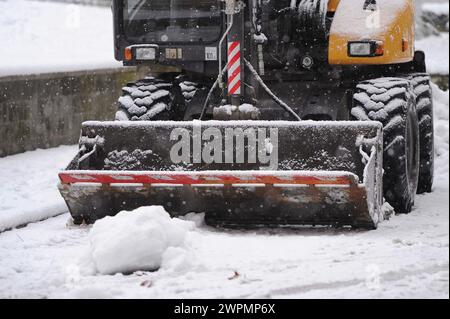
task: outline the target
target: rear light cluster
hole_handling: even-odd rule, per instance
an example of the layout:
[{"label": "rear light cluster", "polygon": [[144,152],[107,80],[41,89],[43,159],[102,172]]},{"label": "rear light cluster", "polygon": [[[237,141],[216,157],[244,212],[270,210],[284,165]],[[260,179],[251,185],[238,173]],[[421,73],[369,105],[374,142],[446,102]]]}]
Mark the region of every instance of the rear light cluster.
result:
[{"label": "rear light cluster", "polygon": [[143,46],[141,47],[132,46],[125,48],[124,54],[124,58],[126,61],[130,61],[134,59],[139,61],[143,61],[156,60],[156,48],[154,47]]},{"label": "rear light cluster", "polygon": [[351,57],[375,57],[384,55],[384,41],[353,41],[348,43],[348,55]]}]

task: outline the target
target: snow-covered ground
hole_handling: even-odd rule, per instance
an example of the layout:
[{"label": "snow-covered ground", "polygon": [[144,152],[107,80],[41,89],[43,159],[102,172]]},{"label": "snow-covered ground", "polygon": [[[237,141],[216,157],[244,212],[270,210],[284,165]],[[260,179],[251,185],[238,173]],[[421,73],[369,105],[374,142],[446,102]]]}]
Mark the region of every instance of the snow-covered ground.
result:
[{"label": "snow-covered ground", "polygon": [[[33,298],[171,298],[232,298],[236,297],[323,298],[341,297],[346,298],[449,298],[449,292],[449,101],[449,94],[435,88],[436,138],[437,163],[435,193],[418,196],[415,210],[409,215],[395,216],[389,221],[384,221],[376,232],[330,229],[233,231],[212,229],[197,222],[198,226],[187,232],[183,249],[175,248],[162,262],[162,268],[156,272],[139,272],[129,275],[103,275],[87,272],[85,267],[86,253],[97,247],[90,234],[90,228],[67,227],[68,213],[22,228],[0,233],[0,298],[28,297]],[[56,176],[58,169],[64,167],[75,152],[75,147],[62,147],[57,149],[37,151],[0,159],[1,223],[24,223],[26,219],[14,217],[31,215],[30,221],[64,211],[63,203],[56,191]]]},{"label": "snow-covered ground", "polygon": [[169,264],[156,272],[138,272],[131,275],[87,275],[83,273],[80,261],[85,251],[90,249],[89,228],[69,228],[65,226],[69,215],[64,215],[17,230],[6,232],[0,235],[0,298],[61,298],[236,298],[240,297],[281,298],[367,298],[449,298],[449,259],[448,188],[438,187],[434,194],[419,197],[417,207],[411,215],[394,217],[391,221],[383,223],[378,231],[366,232],[332,230],[272,231],[221,231],[202,226],[188,234],[187,243],[190,247],[190,254],[182,253],[173,257]]},{"label": "snow-covered ground", "polygon": [[56,187],[58,180],[57,172],[65,168],[73,157],[77,150],[77,146],[62,146],[57,148],[45,150],[37,150],[0,159],[0,232],[10,228],[19,226],[31,222],[37,221],[66,212],[67,208]]},{"label": "snow-covered ground", "polygon": [[[231,231],[213,229],[202,224],[200,214],[188,217],[197,223],[181,231],[182,239],[174,243],[169,239],[180,231],[147,235],[146,227],[161,229],[160,224],[168,221],[136,216],[133,231],[108,232],[105,227],[116,227],[114,219],[96,230],[88,227],[71,227],[67,209],[56,188],[58,170],[64,168],[76,152],[76,146],[63,146],[54,149],[33,151],[0,159],[0,298],[216,298],[256,297],[269,298],[449,298],[449,94],[435,87],[436,143],[436,180],[434,193],[419,196],[413,213],[394,217],[380,225],[376,232],[328,229]],[[0,52],[0,76],[4,75],[121,66],[113,59],[111,14],[109,9],[20,0],[0,0],[0,38],[3,48]],[[148,240],[161,240],[152,247],[150,260],[161,258],[157,265],[162,267],[157,272],[139,272],[128,275],[101,275],[115,270],[102,268],[114,264],[114,257],[130,261],[128,246],[146,247]],[[421,40],[417,47],[426,49],[431,72],[448,74],[448,35]],[[120,254],[112,255],[106,236],[123,236]],[[148,260],[140,259],[135,262],[138,268]],[[27,227],[4,231],[30,222]],[[133,223],[133,218],[123,217],[126,222]],[[145,256],[148,250],[137,250]],[[93,272],[91,263],[96,264]]]},{"label": "snow-covered ground", "polygon": [[426,52],[426,57],[427,69],[430,74],[449,75],[449,33],[441,33],[443,34],[428,37],[416,41],[416,50],[422,50]]},{"label": "snow-covered ground", "polygon": [[111,9],[106,7],[98,7],[59,3],[21,0],[0,0],[0,40],[2,47],[0,51],[0,76],[52,72],[118,67],[122,64],[114,60],[113,46],[113,26]]},{"label": "snow-covered ground", "polygon": [[[416,50],[421,50],[426,52],[426,60],[429,73],[439,75],[449,75],[449,38],[448,27],[445,29],[445,20],[441,21],[437,21],[430,27],[434,30],[431,35],[416,40]],[[416,6],[418,10],[417,16],[421,18],[424,11],[427,17],[432,12],[438,20],[440,15],[448,17],[449,9],[449,5],[447,0],[435,1],[437,0],[424,0],[422,1],[416,1]],[[417,36],[426,34],[430,26],[424,25],[422,20],[418,20]],[[444,26],[441,30],[435,29],[437,25],[441,25],[444,22]],[[429,17],[425,20],[429,21]]]}]

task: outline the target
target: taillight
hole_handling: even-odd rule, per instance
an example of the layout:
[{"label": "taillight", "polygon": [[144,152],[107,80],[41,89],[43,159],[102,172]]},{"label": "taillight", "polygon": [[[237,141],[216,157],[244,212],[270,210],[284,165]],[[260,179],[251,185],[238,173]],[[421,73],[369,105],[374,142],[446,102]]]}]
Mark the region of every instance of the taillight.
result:
[{"label": "taillight", "polygon": [[126,61],[131,61],[133,58],[133,54],[132,49],[131,47],[127,47],[126,49],[125,47],[124,58]]},{"label": "taillight", "polygon": [[380,56],[384,55],[384,41],[368,41],[352,41],[348,43],[348,55],[352,57],[373,57]]}]

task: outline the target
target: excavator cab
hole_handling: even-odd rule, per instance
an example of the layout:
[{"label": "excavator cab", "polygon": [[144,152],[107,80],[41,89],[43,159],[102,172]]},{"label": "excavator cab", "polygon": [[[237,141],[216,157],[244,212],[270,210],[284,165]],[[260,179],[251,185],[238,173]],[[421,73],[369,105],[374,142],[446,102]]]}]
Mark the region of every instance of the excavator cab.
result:
[{"label": "excavator cab", "polygon": [[222,29],[222,2],[219,0],[203,0],[199,1],[189,0],[173,0],[169,1],[157,0],[128,0],[123,2],[123,30],[124,35],[127,39],[136,43],[189,43],[209,43],[215,41],[220,38]]},{"label": "excavator cab", "polygon": [[223,34],[224,22],[223,1],[217,0],[203,0],[199,1],[189,0],[172,0],[168,1],[158,0],[126,0],[124,1],[114,1],[113,5],[116,30],[115,45],[115,52],[116,58],[128,65],[142,64],[155,62],[174,65],[178,65],[191,61],[218,61],[217,44]]}]

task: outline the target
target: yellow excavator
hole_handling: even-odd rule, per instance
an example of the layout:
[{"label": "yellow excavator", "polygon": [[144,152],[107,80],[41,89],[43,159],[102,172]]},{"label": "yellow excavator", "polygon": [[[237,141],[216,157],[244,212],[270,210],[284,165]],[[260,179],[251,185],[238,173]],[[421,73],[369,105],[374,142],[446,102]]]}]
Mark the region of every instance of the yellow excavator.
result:
[{"label": "yellow excavator", "polygon": [[351,226],[373,229],[384,219],[388,204],[398,213],[410,213],[417,193],[431,192],[433,182],[433,110],[430,78],[427,74],[424,53],[414,49],[414,3],[410,0],[113,0],[115,58],[127,66],[148,66],[151,76],[126,84],[119,100],[115,122],[83,122],[79,151],[66,170],[60,173],[60,189],[76,224],[92,223],[103,217],[142,206],[161,205],[175,217],[191,212],[204,212],[208,225],[242,227],[301,225]]}]

